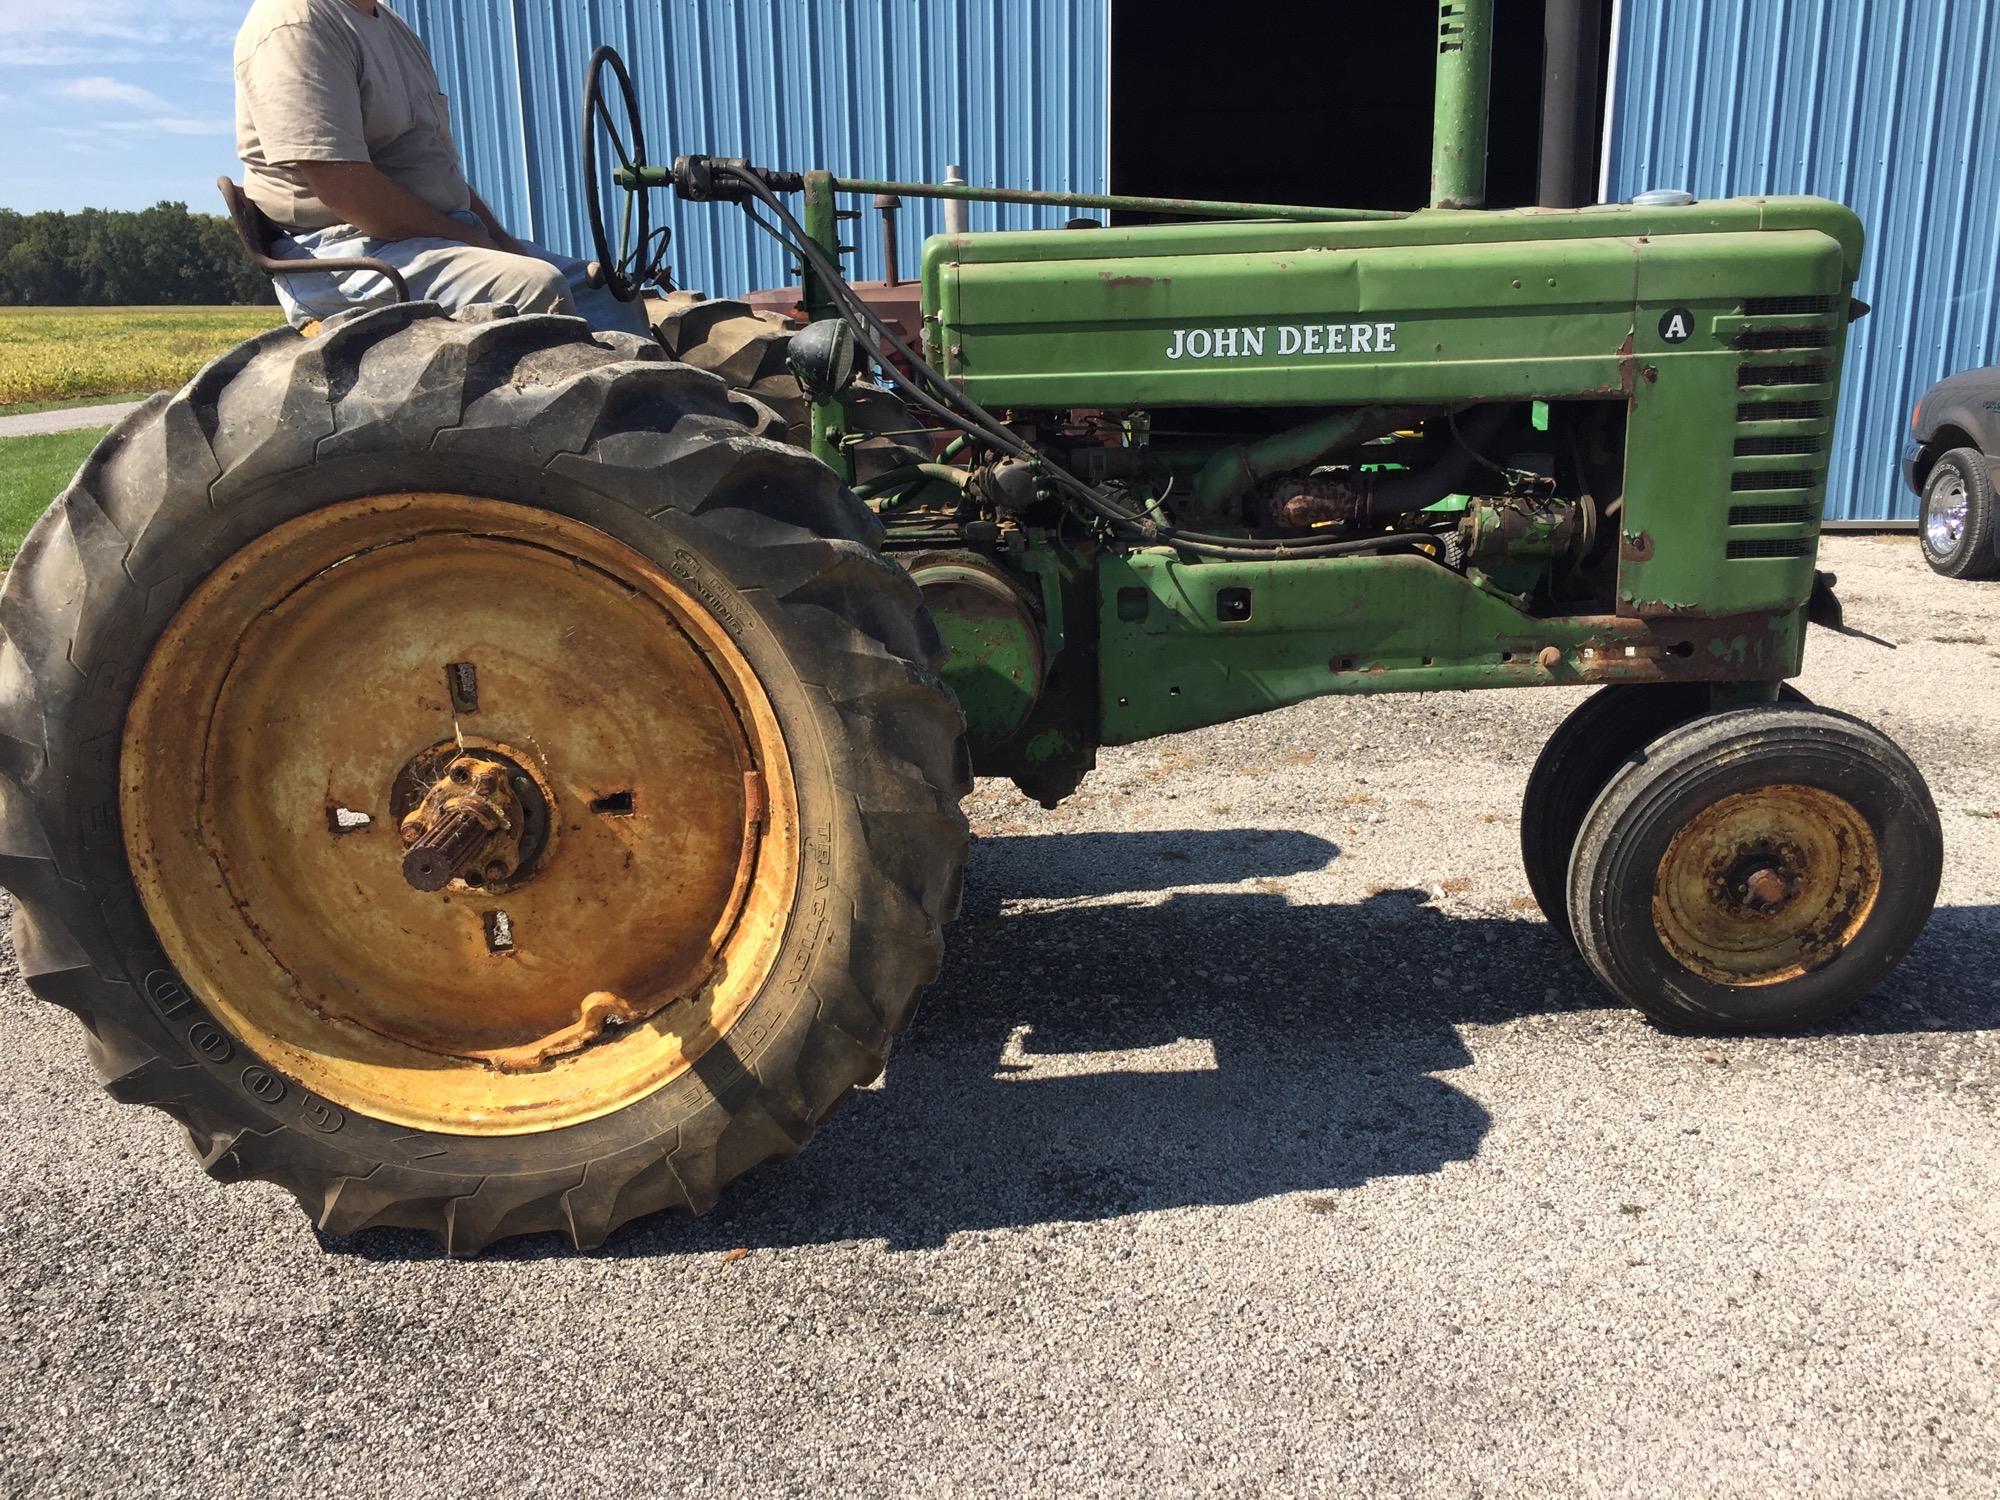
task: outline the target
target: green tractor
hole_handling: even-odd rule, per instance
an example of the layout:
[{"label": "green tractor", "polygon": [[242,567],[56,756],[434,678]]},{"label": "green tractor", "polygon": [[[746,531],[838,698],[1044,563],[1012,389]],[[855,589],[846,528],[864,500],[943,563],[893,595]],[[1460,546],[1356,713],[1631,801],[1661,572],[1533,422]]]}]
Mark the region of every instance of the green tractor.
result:
[{"label": "green tractor", "polygon": [[[1433,206],[1406,214],[858,181],[696,155],[648,160],[622,64],[600,52],[588,80],[587,146],[621,156],[596,222],[602,275],[641,297],[659,239],[644,227],[645,195],[664,190],[751,214],[801,265],[799,332],[733,305],[662,300],[659,340],[592,334],[577,320],[397,304],[255,338],[115,428],[28,539],[0,597],[0,866],[27,983],[78,1016],[111,1094],[172,1113],[211,1175],[282,1183],[325,1233],[412,1226],[467,1254],[504,1235],[559,1230],[588,1248],[639,1214],[706,1210],[740,1173],[798,1151],[848,1091],[874,1077],[939,962],[968,855],[960,799],[983,773],[1054,804],[1090,770],[1097,751],[1327,695],[1601,684],[1553,737],[1530,776],[1521,826],[1528,876],[1545,912],[1609,991],[1674,1029],[1763,1030],[1817,1024],[1861,1001],[1903,957],[1929,916],[1941,870],[1940,822],[1918,770],[1881,732],[1789,690],[1828,581],[1813,566],[1862,229],[1849,209],[1809,197],[1697,202],[1675,195],[1572,211],[1480,212],[1488,18],[1452,0],[1441,50]],[[851,284],[839,241],[855,194],[1023,202],[1179,221],[930,238],[916,291]]]}]

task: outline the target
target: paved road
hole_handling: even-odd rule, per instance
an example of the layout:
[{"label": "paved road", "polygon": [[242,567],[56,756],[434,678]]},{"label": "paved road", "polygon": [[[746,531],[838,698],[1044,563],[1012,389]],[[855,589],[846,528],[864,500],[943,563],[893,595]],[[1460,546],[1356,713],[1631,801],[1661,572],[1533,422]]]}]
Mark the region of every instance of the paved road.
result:
[{"label": "paved road", "polygon": [[141,403],[134,401],[5,416],[0,416],[0,439],[56,433],[114,424]]},{"label": "paved road", "polygon": [[984,785],[969,902],[945,975],[879,1088],[859,1095],[800,1160],[742,1183],[708,1219],[637,1224],[590,1257],[540,1239],[456,1265],[400,1233],[322,1245],[278,1189],[206,1181],[162,1116],[111,1104],[89,1081],[80,1031],[11,986],[0,1012],[0,1491],[24,1494],[1119,1494],[1974,1496],[2000,1484],[2000,588],[1936,581],[1907,542],[1833,541],[1852,622],[1902,643],[1897,652],[1815,631],[1807,691],[1881,721],[1923,761],[1943,809],[1951,860],[1941,908],[1915,956],[1869,1006],[1829,1033],[1718,1044],[1667,1038],[1606,1003],[1533,914],[1514,853],[1522,777],[1568,694],[1310,704],[1260,721],[1112,753],[1081,796],[1052,814]]}]

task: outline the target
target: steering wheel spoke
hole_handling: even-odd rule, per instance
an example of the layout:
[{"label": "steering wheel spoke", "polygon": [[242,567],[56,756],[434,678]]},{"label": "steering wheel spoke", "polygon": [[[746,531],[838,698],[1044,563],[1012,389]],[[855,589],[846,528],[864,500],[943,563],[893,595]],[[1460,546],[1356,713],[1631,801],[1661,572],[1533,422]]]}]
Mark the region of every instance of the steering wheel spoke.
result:
[{"label": "steering wheel spoke", "polygon": [[[623,61],[614,49],[606,45],[595,50],[587,66],[582,113],[582,163],[589,222],[596,256],[605,286],[624,302],[637,300],[650,273],[653,238],[648,190],[643,187],[623,187],[607,181],[600,171],[600,137],[607,142],[620,168],[635,178],[647,155],[643,125],[633,84]],[[615,80],[617,95],[624,107],[625,129],[621,129],[606,98],[605,76],[608,71]],[[613,191],[620,193],[616,244],[608,233],[606,194]]]},{"label": "steering wheel spoke", "polygon": [[612,118],[600,92],[594,97],[595,113],[603,125],[605,133],[618,157],[620,165],[628,171],[634,171],[634,162],[621,134]]}]

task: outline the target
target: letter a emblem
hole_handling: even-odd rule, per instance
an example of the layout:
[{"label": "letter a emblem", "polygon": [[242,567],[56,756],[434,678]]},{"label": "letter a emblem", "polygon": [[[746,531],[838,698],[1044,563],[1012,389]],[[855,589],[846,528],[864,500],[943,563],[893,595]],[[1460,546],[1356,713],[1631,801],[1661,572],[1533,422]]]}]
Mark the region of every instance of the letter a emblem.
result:
[{"label": "letter a emblem", "polygon": [[1659,327],[1661,337],[1666,343],[1675,344],[1687,341],[1692,332],[1692,314],[1690,310],[1678,307],[1670,310],[1662,317]]}]

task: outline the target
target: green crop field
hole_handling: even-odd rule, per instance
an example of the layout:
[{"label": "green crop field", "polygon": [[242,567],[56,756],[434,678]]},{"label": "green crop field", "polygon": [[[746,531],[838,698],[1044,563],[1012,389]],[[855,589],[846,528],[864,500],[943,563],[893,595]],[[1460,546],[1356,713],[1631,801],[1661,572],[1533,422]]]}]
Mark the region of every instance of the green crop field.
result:
[{"label": "green crop field", "polygon": [[280,322],[280,310],[274,305],[238,307],[65,308],[0,308],[0,407],[69,401],[104,395],[137,394],[180,386],[214,355]]},{"label": "green crop field", "polygon": [[106,429],[96,428],[45,435],[0,439],[0,570],[11,563],[29,529],[69,481]]}]

